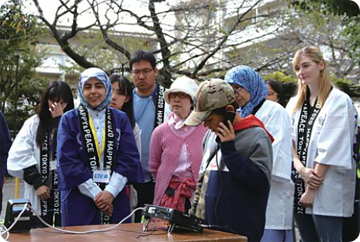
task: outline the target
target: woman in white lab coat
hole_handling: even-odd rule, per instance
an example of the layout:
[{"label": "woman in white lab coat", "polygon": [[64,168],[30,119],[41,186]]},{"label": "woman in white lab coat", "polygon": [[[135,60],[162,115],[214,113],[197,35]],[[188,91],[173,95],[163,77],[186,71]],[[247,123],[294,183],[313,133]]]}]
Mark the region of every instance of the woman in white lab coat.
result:
[{"label": "woman in white lab coat", "polygon": [[279,104],[265,99],[268,92],[266,85],[258,73],[251,68],[246,66],[237,66],[229,71],[224,78],[233,88],[235,92],[236,100],[240,107],[239,111],[242,117],[246,117],[250,114],[254,115],[263,122],[267,130],[271,133],[274,138],[272,145],[273,151],[273,162],[271,184],[266,214],[266,221],[264,234],[261,241],[278,241],[289,242],[293,241],[292,226],[294,184],[291,180],[291,166],[292,162],[291,155],[291,128],[290,119],[285,109]]},{"label": "woman in white lab coat", "polygon": [[[61,81],[53,81],[44,92],[41,101],[37,114],[27,119],[15,139],[10,149],[7,164],[8,172],[13,176],[24,179],[24,198],[29,199],[31,205],[35,210],[46,222],[59,226],[61,225],[60,210],[60,198],[59,191],[57,187],[56,158],[56,143],[58,123],[63,113],[74,108],[73,96],[69,85]],[[37,219],[33,219],[33,226],[44,226]]]},{"label": "woman in white lab coat", "polygon": [[291,115],[293,131],[293,147],[292,151],[295,170],[295,205],[294,216],[303,242],[312,241],[342,241],[342,223],[343,217],[349,217],[353,214],[355,187],[355,161],[353,157],[352,147],[355,140],[356,112],[349,96],[335,87],[330,80],[325,61],[318,47],[307,46],[297,51],[294,58],[293,67],[298,79],[298,94],[290,100],[287,106],[287,110]]}]

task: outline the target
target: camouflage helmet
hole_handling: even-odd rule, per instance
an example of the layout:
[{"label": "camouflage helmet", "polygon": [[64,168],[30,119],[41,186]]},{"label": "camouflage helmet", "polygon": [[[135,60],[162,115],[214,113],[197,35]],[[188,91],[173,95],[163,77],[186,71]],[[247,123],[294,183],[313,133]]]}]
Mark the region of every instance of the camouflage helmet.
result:
[{"label": "camouflage helmet", "polygon": [[189,126],[196,126],[200,124],[210,115],[213,110],[224,107],[231,104],[235,101],[235,96],[233,88],[229,84],[223,80],[214,78],[207,81],[202,82],[198,87],[195,93],[196,100],[195,109],[186,120],[185,124]]}]

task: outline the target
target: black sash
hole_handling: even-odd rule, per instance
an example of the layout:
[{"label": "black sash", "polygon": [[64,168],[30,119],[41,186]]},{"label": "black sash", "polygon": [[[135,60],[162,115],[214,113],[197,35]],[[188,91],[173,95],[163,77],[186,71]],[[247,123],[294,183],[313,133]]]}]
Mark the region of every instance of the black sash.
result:
[{"label": "black sash", "polygon": [[255,115],[256,113],[261,107],[266,100],[265,97],[258,105],[254,107],[253,112],[252,110],[251,114]]},{"label": "black sash", "polygon": [[[306,168],[307,160],[308,146],[309,146],[312,129],[315,121],[321,109],[320,108],[317,103],[317,99],[315,102],[315,106],[311,107],[310,103],[308,98],[303,105],[300,115],[298,125],[297,153],[300,160]],[[305,208],[300,204],[300,200],[302,195],[305,191],[305,183],[300,174],[293,167],[293,176],[295,180],[295,190],[294,205],[295,213],[300,214],[305,214]]]},{"label": "black sash", "polygon": [[158,84],[158,89],[156,98],[156,102],[155,106],[156,110],[155,115],[155,119],[154,128],[160,125],[164,122],[164,108],[165,110],[164,96],[165,88],[159,85]]},{"label": "black sash", "polygon": [[[53,171],[50,171],[50,156],[54,161],[56,158],[56,147],[50,145],[49,133],[46,133],[44,141],[42,145],[41,144],[40,155],[41,159],[40,166],[41,179],[42,183],[47,184],[50,190],[50,198],[46,200],[40,200],[41,210],[41,215],[47,222],[56,226],[61,226],[60,207],[60,194],[58,188],[58,179],[57,172]],[[55,141],[56,136],[50,139]]]},{"label": "black sash", "polygon": [[[81,131],[85,141],[84,146],[89,162],[89,166],[92,172],[100,168],[100,158],[97,153],[94,135],[90,127],[88,112],[84,106],[80,104],[79,109],[79,114]],[[107,107],[105,117],[105,136],[106,134],[104,157],[104,169],[113,171],[113,164],[115,145],[115,136],[111,114],[110,108],[109,110]],[[108,215],[101,212],[101,224],[107,224],[111,223],[111,217]],[[103,183],[96,184],[104,191],[106,185]]]}]

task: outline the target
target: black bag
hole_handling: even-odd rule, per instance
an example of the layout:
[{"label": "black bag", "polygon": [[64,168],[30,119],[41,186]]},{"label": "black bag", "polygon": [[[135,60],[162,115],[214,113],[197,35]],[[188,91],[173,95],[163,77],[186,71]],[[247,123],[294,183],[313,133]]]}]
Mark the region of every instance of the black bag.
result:
[{"label": "black bag", "polygon": [[359,203],[359,196],[360,180],[357,176],[356,181],[356,188],[355,195],[354,208],[354,212],[352,216],[348,218],[343,218],[342,229],[342,233],[343,241],[353,241],[359,236],[360,230],[360,226],[359,217],[360,219],[359,208],[360,204]]},{"label": "black bag", "polygon": [[[359,236],[360,230],[360,218],[359,209],[360,203],[359,205],[360,193],[359,191],[360,187],[360,157],[359,148],[360,140],[360,136],[359,132],[356,132],[356,141],[354,145],[353,146],[354,158],[356,162],[356,168],[357,166],[356,173],[355,195],[354,208],[354,212],[352,216],[348,218],[343,218],[342,229],[342,233],[343,241],[353,241]],[[357,131],[360,131],[360,127],[359,126]]]}]

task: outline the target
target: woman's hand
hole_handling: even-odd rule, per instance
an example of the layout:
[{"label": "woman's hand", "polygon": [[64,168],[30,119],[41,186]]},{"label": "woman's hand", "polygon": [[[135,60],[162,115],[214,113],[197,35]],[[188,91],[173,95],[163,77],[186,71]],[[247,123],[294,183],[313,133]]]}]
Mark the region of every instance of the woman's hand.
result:
[{"label": "woman's hand", "polygon": [[95,197],[94,201],[96,205],[101,211],[110,215],[111,216],[113,211],[113,207],[112,203],[114,198],[112,194],[109,192],[105,190],[101,192]]},{"label": "woman's hand", "polygon": [[218,130],[216,134],[218,136],[219,136],[221,142],[225,142],[235,140],[235,132],[232,124],[228,119],[227,122],[228,126],[227,126],[222,122],[219,123]]},{"label": "woman's hand", "polygon": [[113,212],[113,205],[111,204],[104,210],[101,211],[104,212],[104,213],[110,215],[108,216],[112,216]]},{"label": "woman's hand", "polygon": [[305,192],[301,197],[300,202],[303,205],[301,206],[308,207],[312,207],[313,205],[315,194],[315,190],[311,189],[308,185],[307,188]]},{"label": "woman's hand", "polygon": [[309,187],[312,189],[316,189],[320,186],[322,185],[323,181],[323,177],[321,177],[316,173],[314,169],[312,169],[304,167],[300,170],[300,174],[301,176]]},{"label": "woman's hand", "polygon": [[49,108],[49,110],[53,118],[57,117],[62,116],[64,108],[65,109],[67,105],[67,103],[63,103],[62,101],[62,103],[54,102],[54,104],[53,102]]},{"label": "woman's hand", "polygon": [[39,187],[36,191],[37,197],[38,195],[41,200],[45,200],[50,198],[50,189],[45,185],[43,185]]}]

